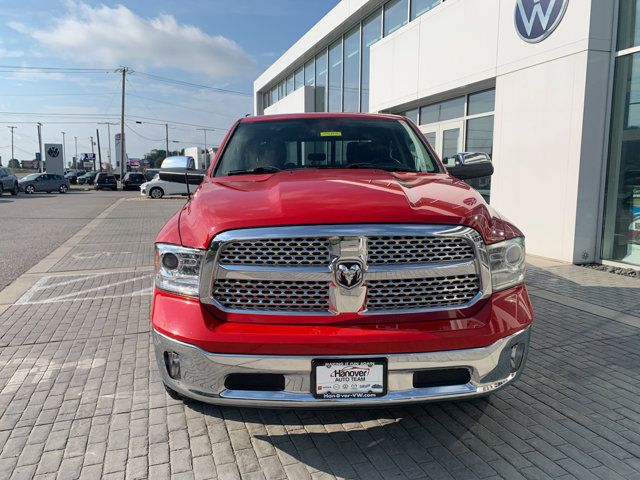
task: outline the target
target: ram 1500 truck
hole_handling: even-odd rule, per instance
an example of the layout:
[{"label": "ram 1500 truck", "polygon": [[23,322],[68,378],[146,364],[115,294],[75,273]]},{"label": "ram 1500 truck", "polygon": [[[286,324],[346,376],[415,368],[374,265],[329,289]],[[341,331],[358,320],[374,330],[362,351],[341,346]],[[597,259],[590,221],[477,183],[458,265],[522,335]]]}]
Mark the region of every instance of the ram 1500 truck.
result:
[{"label": "ram 1500 truck", "polygon": [[[402,116],[361,114],[301,114],[245,118],[237,122],[226,136],[214,162],[190,200],[157,235],[155,286],[152,313],[153,338],[159,372],[171,397],[250,407],[302,407],[388,405],[486,395],[514,381],[522,370],[527,356],[533,312],[524,283],[525,248],[523,234],[462,180],[494,173],[490,161],[469,162],[446,170],[416,126]],[[193,175],[183,174],[184,183],[193,183]]]}]

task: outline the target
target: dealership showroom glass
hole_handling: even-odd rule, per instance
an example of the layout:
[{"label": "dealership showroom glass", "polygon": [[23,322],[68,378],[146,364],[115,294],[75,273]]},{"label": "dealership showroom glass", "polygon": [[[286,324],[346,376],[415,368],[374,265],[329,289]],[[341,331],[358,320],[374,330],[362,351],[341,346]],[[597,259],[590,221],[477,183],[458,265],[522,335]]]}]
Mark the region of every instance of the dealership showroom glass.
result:
[{"label": "dealership showroom glass", "polygon": [[601,1],[563,0],[343,0],[280,57],[254,83],[255,114],[311,112],[379,112],[405,114],[418,125],[447,165],[465,161],[465,152],[489,154],[495,166],[493,179],[478,179],[473,185],[504,215],[519,225],[527,236],[528,251],[535,255],[577,263],[597,262],[640,266],[640,0]]}]

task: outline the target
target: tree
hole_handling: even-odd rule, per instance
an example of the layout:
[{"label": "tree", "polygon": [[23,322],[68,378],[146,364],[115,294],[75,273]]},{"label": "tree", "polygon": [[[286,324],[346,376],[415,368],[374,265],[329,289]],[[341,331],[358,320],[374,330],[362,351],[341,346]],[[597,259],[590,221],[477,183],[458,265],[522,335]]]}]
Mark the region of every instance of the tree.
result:
[{"label": "tree", "polygon": [[16,159],[11,159],[10,161],[9,159],[8,167],[11,168],[20,168],[20,162]]},{"label": "tree", "polygon": [[[159,168],[162,162],[167,156],[165,150],[159,150],[155,149],[150,152],[144,155],[143,161],[148,161],[150,168]],[[170,151],[168,156],[175,156],[180,155],[180,151]]]}]

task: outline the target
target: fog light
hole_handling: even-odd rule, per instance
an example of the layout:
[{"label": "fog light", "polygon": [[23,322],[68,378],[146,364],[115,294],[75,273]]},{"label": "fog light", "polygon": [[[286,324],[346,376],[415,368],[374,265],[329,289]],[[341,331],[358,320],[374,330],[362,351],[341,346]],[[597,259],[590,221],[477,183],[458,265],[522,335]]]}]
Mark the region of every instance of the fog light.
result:
[{"label": "fog light", "polygon": [[512,347],[510,355],[511,371],[514,372],[518,370],[521,366],[525,351],[525,343],[518,343]]},{"label": "fog light", "polygon": [[164,356],[165,364],[167,371],[170,377],[175,380],[180,379],[181,374],[180,369],[180,357],[178,353],[172,352],[164,352]]}]

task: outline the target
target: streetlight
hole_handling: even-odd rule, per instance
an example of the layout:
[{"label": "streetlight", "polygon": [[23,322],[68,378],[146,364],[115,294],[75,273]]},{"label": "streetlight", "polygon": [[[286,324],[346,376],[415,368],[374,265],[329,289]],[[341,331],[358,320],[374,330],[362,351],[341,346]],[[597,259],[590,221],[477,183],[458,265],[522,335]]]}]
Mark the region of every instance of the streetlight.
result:
[{"label": "streetlight", "polygon": [[[165,133],[166,153],[166,157],[170,156],[169,151],[169,146],[168,123],[161,124],[163,123],[148,122],[136,121],[136,124],[145,124],[160,125],[164,125],[165,127]],[[178,142],[171,142],[174,143],[180,143]]]},{"label": "streetlight", "polygon": [[14,126],[8,126],[7,129],[8,127],[11,131],[11,159],[12,161],[15,157],[14,156],[14,130],[18,127]]},{"label": "streetlight", "polygon": [[65,138],[66,132],[62,131],[63,141],[63,147],[62,151],[63,159],[63,168],[65,168],[67,167],[66,160],[66,143]]},{"label": "streetlight", "polygon": [[74,136],[75,142],[75,157],[74,168],[78,169],[78,162],[79,160],[78,155],[77,136]]}]

